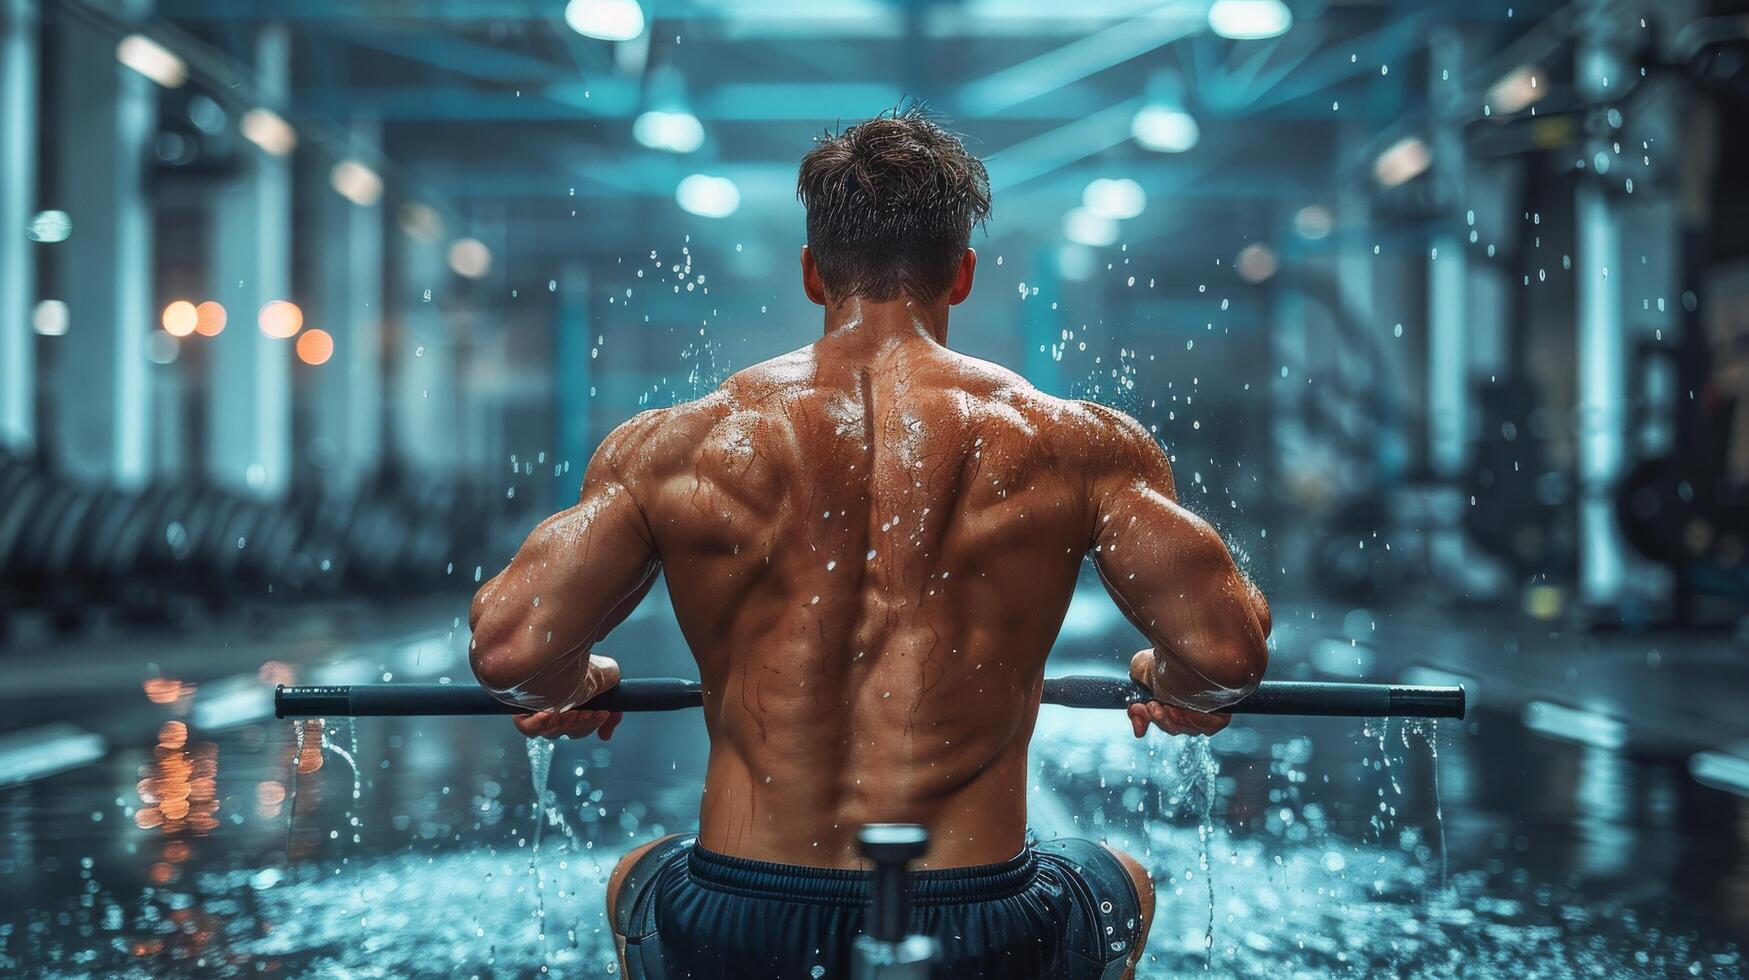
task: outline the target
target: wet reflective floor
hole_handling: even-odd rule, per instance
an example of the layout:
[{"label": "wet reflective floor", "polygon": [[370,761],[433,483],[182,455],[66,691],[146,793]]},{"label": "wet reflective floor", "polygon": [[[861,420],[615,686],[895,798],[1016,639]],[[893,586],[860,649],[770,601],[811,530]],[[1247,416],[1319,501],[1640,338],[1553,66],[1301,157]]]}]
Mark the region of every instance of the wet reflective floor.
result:
[{"label": "wet reflective floor", "polygon": [[[629,717],[613,740],[530,747],[501,719],[335,719],[306,731],[266,716],[265,683],[467,679],[451,602],[356,619],[223,628],[197,641],[164,637],[113,650],[111,668],[11,661],[4,670],[34,679],[0,694],[0,882],[0,975],[602,976],[614,969],[601,892],[615,859],[639,841],[692,826],[703,769],[704,730],[697,712]],[[1737,656],[1720,637],[1692,651],[1620,637],[1557,700],[1537,698],[1529,668],[1489,667],[1531,657],[1500,630],[1440,623],[1435,646],[1409,642],[1428,621],[1367,612],[1364,642],[1348,615],[1283,607],[1275,676],[1331,676],[1355,664],[1374,678],[1467,676],[1481,705],[1468,722],[1433,725],[1280,718],[1240,720],[1215,740],[1132,739],[1122,716],[1045,707],[1033,747],[1032,822],[1035,834],[1101,836],[1139,856],[1155,874],[1161,898],[1143,976],[1741,976],[1749,913],[1749,812],[1738,755],[1696,747],[1731,735],[1731,719],[1702,698],[1671,703],[1664,691],[1689,683],[1742,691],[1724,667],[1681,680],[1682,660]],[[685,674],[689,662],[662,603],[653,600],[606,645],[631,674]],[[1052,672],[1118,670],[1128,638],[1091,598],[1072,612]],[[1595,708],[1634,686],[1657,693],[1639,714]],[[531,773],[550,765],[543,813]],[[1689,732],[1693,745],[1671,740],[1669,726]]]}]

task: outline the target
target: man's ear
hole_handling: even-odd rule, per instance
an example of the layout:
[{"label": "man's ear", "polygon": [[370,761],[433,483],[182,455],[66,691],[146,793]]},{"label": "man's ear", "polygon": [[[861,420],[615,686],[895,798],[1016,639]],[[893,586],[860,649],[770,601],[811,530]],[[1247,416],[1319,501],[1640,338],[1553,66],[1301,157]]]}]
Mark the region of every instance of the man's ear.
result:
[{"label": "man's ear", "polygon": [[809,248],[803,245],[800,256],[803,286],[807,297],[817,305],[825,306],[827,302],[826,292],[815,262]]},{"label": "man's ear", "polygon": [[972,291],[977,261],[975,249],[967,248],[961,258],[956,275],[948,296],[948,305],[956,305],[964,301]]}]

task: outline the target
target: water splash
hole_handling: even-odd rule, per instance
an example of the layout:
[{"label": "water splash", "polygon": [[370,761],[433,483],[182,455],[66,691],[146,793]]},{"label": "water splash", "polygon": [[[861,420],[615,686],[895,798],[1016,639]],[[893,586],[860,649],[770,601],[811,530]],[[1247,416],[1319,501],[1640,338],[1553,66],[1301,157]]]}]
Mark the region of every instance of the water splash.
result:
[{"label": "water splash", "polygon": [[1219,766],[1207,736],[1192,736],[1180,758],[1190,772],[1191,785],[1201,806],[1198,823],[1199,851],[1198,865],[1204,879],[1208,908],[1208,915],[1203,944],[1205,970],[1212,970],[1213,966],[1216,901],[1211,856],[1211,841],[1214,834],[1214,805],[1218,792]]},{"label": "water splash", "polygon": [[1409,747],[1409,737],[1412,733],[1421,738],[1429,749],[1432,780],[1435,824],[1438,832],[1440,860],[1440,889],[1443,894],[1448,888],[1448,856],[1441,790],[1438,744],[1439,719],[1406,719],[1401,729],[1401,736],[1405,749]]},{"label": "water splash", "polygon": [[354,806],[349,808],[345,815],[349,825],[353,828],[352,841],[356,844],[361,842],[361,821],[359,817],[357,804],[362,800],[362,780],[361,773],[356,761],[358,750],[356,725],[348,722],[345,726],[351,746],[350,750],[341,747],[333,741],[333,726],[323,725],[320,744],[324,753],[331,753],[345,761],[353,777],[351,797]]},{"label": "water splash", "polygon": [[[546,927],[546,914],[544,901],[545,875],[538,858],[545,825],[550,823],[564,831],[567,837],[573,836],[557,804],[556,795],[548,786],[552,762],[557,746],[551,739],[535,738],[527,740],[526,749],[529,762],[534,804],[532,815],[534,827],[531,837],[528,873],[534,880],[535,915],[538,940],[542,959],[540,973],[548,973],[551,954]],[[572,946],[576,945],[576,936],[573,930],[569,935]]]}]

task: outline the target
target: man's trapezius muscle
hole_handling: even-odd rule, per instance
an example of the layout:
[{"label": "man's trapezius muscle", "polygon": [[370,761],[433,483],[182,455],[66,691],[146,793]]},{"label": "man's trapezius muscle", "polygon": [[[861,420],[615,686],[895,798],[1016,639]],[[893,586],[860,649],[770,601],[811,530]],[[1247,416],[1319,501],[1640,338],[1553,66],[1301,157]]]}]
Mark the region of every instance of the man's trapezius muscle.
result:
[{"label": "man's trapezius muscle", "polygon": [[[1177,505],[1168,458],[1139,423],[1102,406],[1047,397],[1007,370],[948,350],[916,316],[864,317],[853,301],[818,343],[735,374],[706,399],[637,416],[605,440],[587,470],[579,505],[548,520],[474,604],[476,670],[485,683],[535,708],[568,708],[617,679],[617,670],[589,670],[587,652],[641,600],[659,570],[666,575],[676,617],[700,668],[711,748],[700,820],[700,846],[757,860],[832,867],[858,867],[854,833],[865,822],[917,822],[933,831],[926,867],[986,864],[1013,858],[1025,837],[1026,752],[1039,704],[1044,664],[1088,552],[1119,607],[1153,644],[1133,668],[1165,701],[1208,710],[1240,697],[1258,682],[1269,613],[1212,528]],[[1160,706],[1132,709],[1138,736],[1150,719],[1173,731],[1219,728],[1203,714]]]}]

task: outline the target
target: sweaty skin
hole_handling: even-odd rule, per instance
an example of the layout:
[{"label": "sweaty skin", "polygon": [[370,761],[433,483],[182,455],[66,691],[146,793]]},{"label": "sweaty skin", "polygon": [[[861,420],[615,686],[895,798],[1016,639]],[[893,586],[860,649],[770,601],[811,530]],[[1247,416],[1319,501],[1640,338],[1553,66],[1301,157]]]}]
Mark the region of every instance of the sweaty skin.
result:
[{"label": "sweaty skin", "polygon": [[[637,415],[603,441],[587,470],[579,504],[541,523],[508,567],[479,590],[472,612],[475,674],[503,699],[548,710],[517,721],[527,735],[610,733],[617,717],[565,710],[614,683],[618,666],[590,652],[665,572],[676,618],[700,668],[710,749],[698,842],[721,853],[794,864],[857,868],[856,828],[871,821],[921,822],[932,830],[926,868],[1009,860],[1024,844],[1027,749],[1039,705],[1045,661],[1066,612],[1083,556],[1091,552],[1111,596],[1153,646],[1136,655],[1131,670],[1166,703],[1132,707],[1129,718],[1138,737],[1150,722],[1172,732],[1218,732],[1226,718],[1200,713],[1240,699],[1257,685],[1267,661],[1268,608],[1209,525],[1177,505],[1168,457],[1139,423],[1108,407],[1047,396],[1010,371],[945,348],[947,307],[970,290],[971,252],[958,286],[938,303],[826,301],[826,333],[817,343],[736,373],[707,398]],[[825,299],[804,255],[810,295]]]}]

